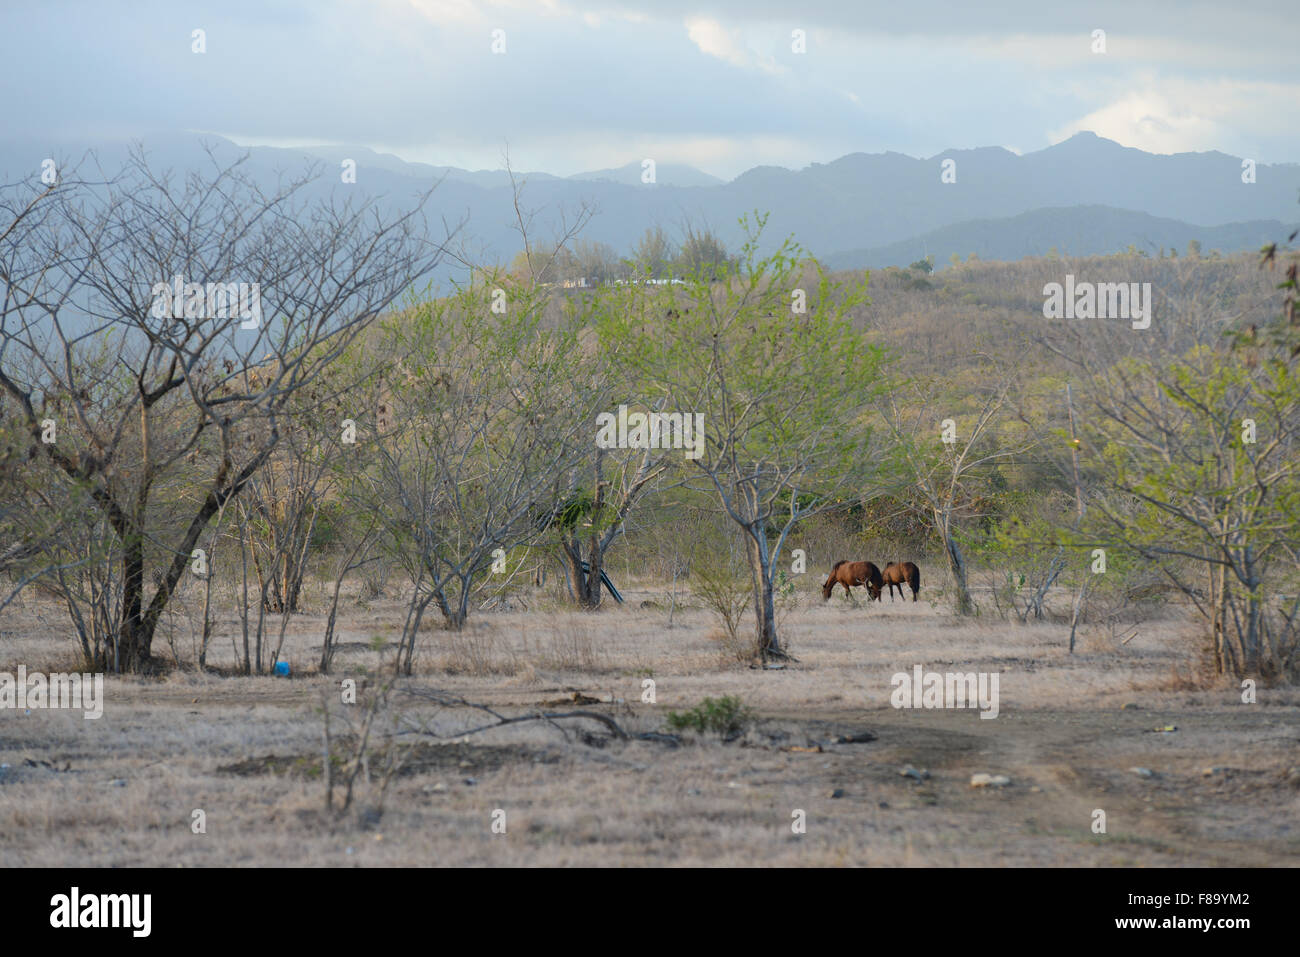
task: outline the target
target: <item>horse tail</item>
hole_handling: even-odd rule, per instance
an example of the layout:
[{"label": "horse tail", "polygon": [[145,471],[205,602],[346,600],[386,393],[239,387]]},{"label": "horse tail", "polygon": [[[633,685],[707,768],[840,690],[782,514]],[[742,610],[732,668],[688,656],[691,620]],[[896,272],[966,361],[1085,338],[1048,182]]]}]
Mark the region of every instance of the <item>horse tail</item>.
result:
[{"label": "horse tail", "polygon": [[910,585],[913,591],[916,592],[920,590],[920,580],[919,567],[913,563],[912,566],[910,579]]}]

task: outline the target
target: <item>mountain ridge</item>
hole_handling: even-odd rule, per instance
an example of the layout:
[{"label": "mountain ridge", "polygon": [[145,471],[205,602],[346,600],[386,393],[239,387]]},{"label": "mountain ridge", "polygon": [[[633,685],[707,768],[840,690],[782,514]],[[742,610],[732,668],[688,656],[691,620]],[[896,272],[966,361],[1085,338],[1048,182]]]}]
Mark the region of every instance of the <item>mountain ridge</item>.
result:
[{"label": "mountain ridge", "polygon": [[[1023,156],[999,146],[947,150],[925,159],[896,152],[855,152],[795,170],[773,165],[755,166],[728,182],[708,183],[708,173],[663,159],[657,163],[655,185],[640,184],[641,162],[562,177],[542,172],[516,172],[525,208],[537,211],[533,237],[545,239],[559,231],[560,217],[584,205],[595,212],[581,236],[627,254],[647,228],[660,225],[672,232],[686,222],[710,225],[733,251],[745,240],[737,219],[758,210],[770,216],[761,248],[767,252],[790,234],[811,254],[830,262],[916,260],[908,251],[919,244],[986,256],[984,249],[1012,254],[1051,234],[1057,247],[1099,252],[1133,245],[1184,245],[1188,230],[1198,230],[1205,249],[1219,246],[1226,253],[1256,239],[1261,224],[1284,223],[1299,218],[1300,164],[1256,164],[1256,182],[1242,183],[1242,160],[1217,151],[1154,155],[1084,132]],[[246,172],[260,183],[273,184],[285,173],[314,162],[324,174],[304,195],[317,197],[358,188],[391,208],[409,208],[415,194],[439,184],[425,207],[432,223],[466,221],[478,255],[490,262],[507,262],[520,247],[510,176],[505,170],[471,170],[406,161],[394,155],[356,146],[244,147],[211,134],[157,132],[145,138],[156,167],[180,170],[206,166],[205,142],[222,163],[247,153]],[[105,170],[125,156],[128,140],[42,144],[0,140],[0,175],[7,181],[38,175],[43,157],[73,158],[94,147]],[[356,161],[356,184],[339,175],[344,159]],[[945,161],[952,161],[955,183],[941,179]],[[1042,209],[1058,212],[1016,219]],[[1059,217],[1054,231],[1043,215]]]}]

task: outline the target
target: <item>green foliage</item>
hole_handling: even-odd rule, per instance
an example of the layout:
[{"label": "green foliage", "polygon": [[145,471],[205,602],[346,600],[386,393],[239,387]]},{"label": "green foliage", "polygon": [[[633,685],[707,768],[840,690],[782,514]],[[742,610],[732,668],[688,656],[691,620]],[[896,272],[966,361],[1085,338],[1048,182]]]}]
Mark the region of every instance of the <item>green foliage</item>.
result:
[{"label": "green foliage", "polygon": [[[1300,382],[1291,360],[1278,350],[1270,357],[1244,350],[1200,346],[1160,363],[1147,360],[1122,360],[1093,388],[1107,390],[1115,414],[1085,419],[1082,452],[1103,477],[1112,493],[1090,510],[1080,535],[1093,540],[1118,544],[1140,554],[1176,579],[1189,568],[1196,588],[1207,600],[1198,606],[1214,626],[1216,660],[1223,671],[1280,673],[1296,667],[1300,641],[1293,618],[1280,610],[1279,593],[1293,593],[1295,569],[1295,529],[1300,526]],[[1246,421],[1254,422],[1254,441],[1249,436]]]},{"label": "green foliage", "polygon": [[668,727],[676,731],[693,730],[701,734],[709,732],[715,733],[727,740],[741,735],[753,720],[752,712],[736,696],[724,696],[718,699],[706,698],[696,707],[683,712],[669,711],[666,719]]},{"label": "green foliage", "polygon": [[733,269],[735,262],[720,239],[709,228],[697,231],[689,225],[686,230],[686,235],[677,258],[678,271],[684,275],[698,280],[713,281],[725,279]]}]

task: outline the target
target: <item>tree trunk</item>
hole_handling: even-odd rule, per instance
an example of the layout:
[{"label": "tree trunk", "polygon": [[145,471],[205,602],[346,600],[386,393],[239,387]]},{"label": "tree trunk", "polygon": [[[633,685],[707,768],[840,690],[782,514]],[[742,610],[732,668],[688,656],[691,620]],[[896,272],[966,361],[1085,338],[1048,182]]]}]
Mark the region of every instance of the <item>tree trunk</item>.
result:
[{"label": "tree trunk", "polygon": [[1257,573],[1257,564],[1254,548],[1248,545],[1244,548],[1243,560],[1246,577],[1244,584],[1248,590],[1246,601],[1246,624],[1244,666],[1247,673],[1257,674],[1260,669],[1261,633],[1259,591],[1260,577]]},{"label": "tree trunk", "polygon": [[584,558],[581,542],[575,537],[570,537],[561,543],[574,586],[573,591],[576,602],[584,609],[594,609],[600,606],[602,598],[601,570],[603,566],[603,557],[597,537],[593,535],[587,559],[589,571],[584,572],[582,566]]},{"label": "tree trunk", "polygon": [[945,554],[956,592],[956,611],[963,616],[974,614],[974,606],[968,586],[967,567],[959,545],[952,536],[950,521],[945,514],[941,513],[935,516],[943,542]]},{"label": "tree trunk", "polygon": [[746,544],[749,555],[754,585],[753,595],[756,625],[756,648],[762,660],[766,661],[769,657],[783,659],[788,657],[780,645],[776,630],[774,596],[771,581],[771,563],[763,523],[760,522],[747,528]]},{"label": "tree trunk", "polygon": [[143,536],[132,526],[123,538],[122,568],[123,572],[123,598],[119,628],[118,671],[136,672],[149,660],[151,648],[151,635],[145,634],[143,615],[143,595],[144,575]]},{"label": "tree trunk", "polygon": [[411,675],[413,665],[413,652],[422,618],[429,604],[436,598],[440,608],[445,611],[447,607],[445,599],[440,591],[436,593],[432,592],[422,599],[419,595],[419,582],[417,580],[414,593],[408,608],[408,614],[395,659],[394,674]]},{"label": "tree trunk", "polygon": [[328,614],[322,649],[319,669],[322,674],[328,674],[331,669],[335,650],[334,643],[334,637],[342,580],[342,575],[336,579]]}]

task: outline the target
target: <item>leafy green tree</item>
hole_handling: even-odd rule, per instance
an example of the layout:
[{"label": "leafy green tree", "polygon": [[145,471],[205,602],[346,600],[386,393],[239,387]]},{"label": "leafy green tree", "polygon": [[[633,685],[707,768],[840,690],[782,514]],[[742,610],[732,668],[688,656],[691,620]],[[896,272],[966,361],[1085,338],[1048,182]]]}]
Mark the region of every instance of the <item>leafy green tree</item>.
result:
[{"label": "leafy green tree", "polygon": [[710,228],[697,229],[688,223],[677,260],[679,273],[694,276],[702,276],[707,279],[717,280],[724,279],[733,266],[733,261],[723,243]]},{"label": "leafy green tree", "polygon": [[631,262],[638,274],[656,279],[668,277],[678,254],[667,234],[660,226],[647,229],[632,251]]},{"label": "leafy green tree", "polygon": [[1296,671],[1300,601],[1293,592],[1299,573],[1295,530],[1300,527],[1300,377],[1283,349],[1263,347],[1237,350],[1203,344],[1162,364],[1143,359],[1124,360],[1097,377],[1086,390],[1091,406],[1082,417],[1082,447],[1089,465],[1102,478],[1104,492],[1091,502],[1087,531],[1097,543],[1119,545],[1149,559],[1189,597],[1209,624],[1216,667],[1222,673],[1279,675]]},{"label": "leafy green tree", "polygon": [[789,239],[772,255],[759,256],[758,245],[766,217],[740,220],[748,236],[735,271],[723,283],[711,284],[708,270],[689,274],[684,287],[631,287],[622,308],[607,312],[598,327],[604,352],[625,364],[643,407],[703,417],[704,439],[692,454],[680,453],[691,487],[707,490],[742,533],[753,587],[757,653],[765,658],[786,656],[778,636],[773,581],[790,534],[806,516],[833,506],[847,494],[859,495],[873,478],[872,431],[865,411],[883,390],[883,353],[852,327],[849,311],[866,300],[866,278],[852,285],[833,281]]}]

